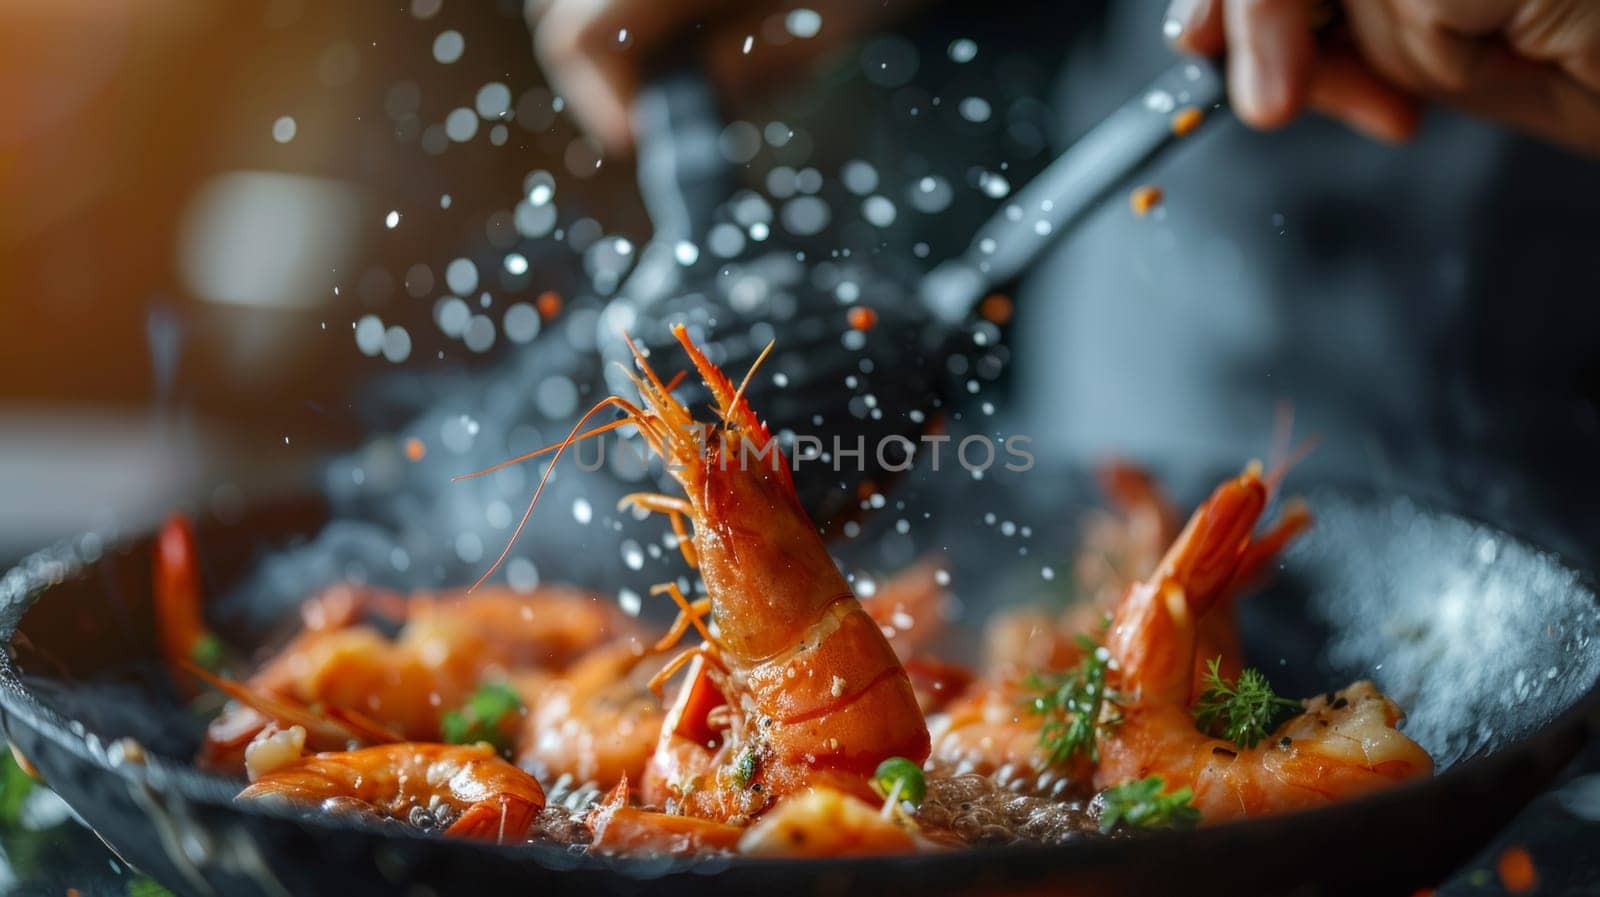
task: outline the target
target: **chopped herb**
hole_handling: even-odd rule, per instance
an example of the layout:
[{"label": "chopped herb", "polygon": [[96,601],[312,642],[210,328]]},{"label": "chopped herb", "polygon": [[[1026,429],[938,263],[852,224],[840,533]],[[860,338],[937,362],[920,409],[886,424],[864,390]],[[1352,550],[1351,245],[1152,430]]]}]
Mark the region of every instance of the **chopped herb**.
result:
[{"label": "chopped herb", "polygon": [[173,897],[172,892],[154,880],[144,876],[138,876],[128,880],[126,888],[127,897]]},{"label": "chopped herb", "polygon": [[1099,823],[1102,832],[1109,833],[1120,823],[1132,828],[1146,829],[1177,828],[1191,828],[1200,821],[1200,813],[1191,803],[1193,796],[1192,789],[1186,786],[1164,795],[1164,780],[1157,775],[1145,779],[1128,782],[1105,790],[1099,797],[1101,808]]},{"label": "chopped herb", "polygon": [[500,751],[509,750],[510,746],[505,724],[508,718],[521,712],[523,705],[515,690],[505,683],[487,683],[479,688],[461,709],[448,711],[441,717],[442,736],[446,742],[456,744],[470,744],[486,741]]},{"label": "chopped herb", "polygon": [[11,751],[0,748],[0,821],[9,829],[19,825],[21,810],[36,782],[16,761]]},{"label": "chopped herb", "polygon": [[914,762],[902,757],[892,757],[882,762],[877,768],[872,783],[874,788],[887,798],[891,795],[897,795],[898,800],[908,802],[915,806],[920,806],[926,795],[926,781],[921,767]]},{"label": "chopped herb", "polygon": [[1110,663],[1110,657],[1101,646],[1086,635],[1079,635],[1078,640],[1085,653],[1083,660],[1073,670],[1063,673],[1032,675],[1025,682],[1025,686],[1033,695],[1027,704],[1031,713],[1044,717],[1038,743],[1048,751],[1051,763],[1061,764],[1083,755],[1098,763],[1097,731],[1100,727],[1114,724],[1119,718],[1116,709],[1117,696],[1106,687],[1106,676]]},{"label": "chopped herb", "polygon": [[1280,697],[1273,691],[1264,674],[1255,669],[1244,669],[1235,683],[1230,684],[1221,678],[1219,671],[1221,656],[1208,661],[1204,680],[1206,687],[1194,705],[1196,725],[1199,730],[1246,748],[1252,748],[1274,730],[1282,717],[1301,708],[1300,702]]},{"label": "chopped herb", "polygon": [[206,670],[215,672],[221,667],[225,651],[223,644],[217,636],[211,633],[205,633],[195,640],[190,649],[191,659],[196,665]]},{"label": "chopped herb", "polygon": [[754,779],[758,768],[758,755],[752,747],[740,754],[735,764],[734,771],[735,782],[740,787],[749,787]]}]

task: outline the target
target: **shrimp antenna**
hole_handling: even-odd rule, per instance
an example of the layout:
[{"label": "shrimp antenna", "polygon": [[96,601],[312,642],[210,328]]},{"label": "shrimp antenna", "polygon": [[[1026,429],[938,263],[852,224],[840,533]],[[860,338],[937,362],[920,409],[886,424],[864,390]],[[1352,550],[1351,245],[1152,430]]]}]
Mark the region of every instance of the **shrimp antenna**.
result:
[{"label": "shrimp antenna", "polygon": [[641,409],[619,396],[610,396],[601,400],[579,419],[566,439],[556,446],[555,452],[523,514],[505,546],[492,564],[468,589],[469,593],[481,586],[505,561],[526,525],[556,466],[566,449],[576,442],[583,427],[593,416],[608,407],[619,408],[630,419],[644,420],[647,416]]},{"label": "shrimp antenna", "polygon": [[[455,482],[473,479],[495,472],[558,449],[565,441],[548,445],[501,462],[489,467],[469,473],[453,476],[450,482]],[[575,441],[580,441],[615,430],[636,422],[630,418],[625,417],[616,421],[596,427],[577,436]],[[675,389],[682,381],[687,372],[679,372],[665,385],[668,390]]]},{"label": "shrimp antenna", "polygon": [[1264,478],[1269,492],[1276,492],[1289,470],[1296,466],[1316,448],[1320,441],[1320,436],[1313,434],[1296,445],[1292,443],[1294,416],[1293,404],[1284,400],[1276,405],[1274,429],[1269,457],[1271,464]]},{"label": "shrimp antenna", "polygon": [[730,404],[730,409],[738,406],[742,400],[745,392],[758,369],[766,359],[774,347],[776,340],[772,339],[765,347],[751,365],[732,397]]}]

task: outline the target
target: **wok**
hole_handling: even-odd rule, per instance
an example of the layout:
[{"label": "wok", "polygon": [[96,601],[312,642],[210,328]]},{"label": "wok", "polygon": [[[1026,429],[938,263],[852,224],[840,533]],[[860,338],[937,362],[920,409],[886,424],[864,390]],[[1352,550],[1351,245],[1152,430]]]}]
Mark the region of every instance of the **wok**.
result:
[{"label": "wok", "polygon": [[[1556,556],[1453,508],[1353,485],[1291,481],[1319,516],[1316,528],[1286,554],[1275,582],[1240,607],[1250,663],[1266,670],[1282,693],[1306,696],[1370,676],[1409,712],[1406,730],[1440,761],[1436,777],[1363,799],[1287,816],[1131,839],[1087,840],[1053,848],[1006,847],[921,856],[825,861],[595,859],[551,846],[495,847],[423,836],[372,823],[234,805],[238,782],[198,772],[188,763],[202,731],[157,662],[150,601],[151,535],[103,549],[94,539],[78,540],[38,553],[0,579],[0,721],[7,737],[115,852],[183,895],[372,894],[849,894],[1053,893],[1098,894],[1408,893],[1444,879],[1553,778],[1585,741],[1600,679],[1600,608],[1589,578]],[[849,571],[884,574],[927,550],[943,551],[964,613],[959,629],[974,632],[985,608],[1063,591],[1076,513],[1094,501],[1081,471],[1039,469],[1009,475],[996,469],[983,479],[919,474],[905,491],[905,507],[886,510],[838,552]],[[196,521],[206,584],[213,595],[237,591],[267,555],[284,556],[329,519],[326,507],[306,499]],[[260,617],[214,620],[238,645],[261,637]],[[566,550],[539,558],[545,579],[559,580]],[[133,762],[114,740],[135,737],[147,750],[142,762]],[[640,575],[619,568],[617,582],[589,584],[609,589]],[[593,540],[622,537],[596,528]]]}]

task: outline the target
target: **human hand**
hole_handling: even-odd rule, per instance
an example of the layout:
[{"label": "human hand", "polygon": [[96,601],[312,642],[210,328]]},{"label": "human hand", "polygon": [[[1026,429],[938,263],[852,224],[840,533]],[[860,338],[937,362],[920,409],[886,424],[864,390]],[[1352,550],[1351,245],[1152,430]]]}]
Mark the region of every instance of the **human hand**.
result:
[{"label": "human hand", "polygon": [[580,125],[613,152],[626,151],[633,143],[628,113],[634,93],[650,73],[648,68],[676,44],[687,44],[718,86],[731,93],[767,86],[778,74],[803,66],[884,21],[916,0],[809,0],[799,9],[794,0],[527,0],[525,8],[537,55],[554,88],[561,93]]},{"label": "human hand", "polygon": [[1285,125],[1306,108],[1316,109],[1372,136],[1391,141],[1407,139],[1415,130],[1420,101],[1437,100],[1589,153],[1600,154],[1600,4],[1592,0],[1357,0],[1343,4],[1346,25],[1335,39],[1321,44],[1313,38],[1318,8],[1308,0],[1173,0],[1167,14],[1166,33],[1182,51],[1211,55],[1226,52],[1230,97],[1239,116],[1252,126],[1269,129]]}]

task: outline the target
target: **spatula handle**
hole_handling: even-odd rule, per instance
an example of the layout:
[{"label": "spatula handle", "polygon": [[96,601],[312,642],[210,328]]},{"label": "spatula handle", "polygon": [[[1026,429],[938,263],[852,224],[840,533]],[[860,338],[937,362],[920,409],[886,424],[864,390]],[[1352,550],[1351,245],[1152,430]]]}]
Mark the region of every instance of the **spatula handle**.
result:
[{"label": "spatula handle", "polygon": [[951,324],[965,320],[982,297],[1019,277],[1073,222],[1182,136],[1174,125],[1174,115],[1192,106],[1204,113],[1200,123],[1211,120],[1225,104],[1224,79],[1212,62],[1192,59],[1170,68],[1071,146],[1003,205],[1002,209],[980,228],[965,253],[937,267],[925,277],[920,290],[923,303],[939,318]]}]

